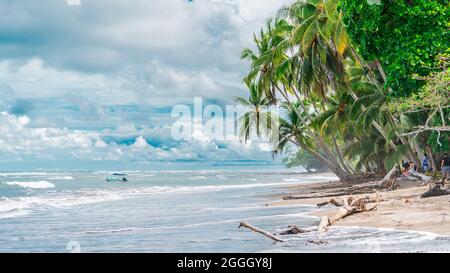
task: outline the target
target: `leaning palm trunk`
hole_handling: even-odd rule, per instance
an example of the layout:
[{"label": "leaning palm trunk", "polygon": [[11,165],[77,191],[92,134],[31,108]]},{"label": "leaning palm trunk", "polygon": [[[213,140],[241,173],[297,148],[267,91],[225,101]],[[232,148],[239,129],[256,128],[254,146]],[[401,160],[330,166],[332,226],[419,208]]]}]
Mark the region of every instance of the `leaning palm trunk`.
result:
[{"label": "leaning palm trunk", "polygon": [[[398,133],[397,125],[392,115],[389,112],[389,120],[395,128],[395,133],[403,145],[407,145],[408,148],[407,153],[409,158],[414,161],[415,164],[419,165],[420,161],[406,139]],[[351,52],[353,57],[363,66],[363,68],[369,70],[368,77],[376,86],[380,86],[377,79],[371,74],[371,69],[360,57],[352,46],[348,46]],[[385,131],[376,121],[372,121],[372,125],[376,128],[394,150],[397,150],[397,147],[393,141],[387,137],[387,135]],[[376,63],[377,69],[382,77],[384,82],[386,82],[386,75],[378,59],[375,63]],[[350,93],[354,100],[358,100],[358,96],[350,89]],[[365,111],[366,109],[362,104],[362,110]]]},{"label": "leaning palm trunk", "polygon": [[[340,165],[331,151],[327,146],[324,141],[322,137],[314,132],[307,126],[309,133],[313,136],[317,146],[327,155],[326,159],[317,152],[312,150],[311,148],[307,148],[300,145],[303,148],[318,159],[326,164],[326,166],[342,180],[348,179],[351,174],[347,171]],[[293,109],[299,118],[302,119],[302,115],[298,110],[292,103],[287,94],[280,89],[278,85],[274,84],[275,87],[282,95],[291,109]],[[309,115],[306,108],[301,100],[298,101],[307,115]],[[305,123],[305,119],[301,121]]]},{"label": "leaning palm trunk", "polygon": [[350,169],[340,150],[335,137],[332,137],[333,144],[338,158],[341,164],[346,172],[352,175],[354,175],[354,172]]},{"label": "leaning palm trunk", "polygon": [[320,161],[332,171],[335,175],[339,177],[339,179],[343,180],[347,179],[347,175],[345,174],[332,163],[326,158],[316,151],[299,141],[296,141],[289,139],[292,143],[305,150]]},{"label": "leaning palm trunk", "polygon": [[[351,178],[355,173],[349,166],[351,164],[348,164],[342,155],[340,151],[336,141],[334,137],[333,139],[334,143],[334,147],[336,151],[337,158],[338,158],[340,162],[336,160],[334,160],[337,165],[341,165],[343,168],[343,170],[346,174],[346,176]],[[312,121],[312,118],[306,107],[295,89],[290,84],[290,88],[294,91],[293,92],[300,104],[303,110],[307,115],[310,121]],[[324,140],[322,136],[320,134],[316,136],[320,140],[323,145],[327,147],[328,150],[331,154],[331,152],[326,145]],[[331,157],[335,158],[333,155]]]},{"label": "leaning palm trunk", "polygon": [[[335,156],[325,143],[325,141],[321,135],[320,134],[316,134],[314,133],[315,138],[316,136],[316,142],[317,140],[320,144],[319,145],[332,159],[335,164],[339,167],[342,172],[346,174],[346,176],[350,175],[352,173],[347,169],[345,168],[345,164],[343,164],[344,168],[345,169],[342,169],[339,163],[336,159]],[[308,110],[299,96],[296,90],[295,90],[290,86],[293,90],[293,92],[300,104],[303,110],[306,114],[310,122],[312,121],[312,118]]]}]

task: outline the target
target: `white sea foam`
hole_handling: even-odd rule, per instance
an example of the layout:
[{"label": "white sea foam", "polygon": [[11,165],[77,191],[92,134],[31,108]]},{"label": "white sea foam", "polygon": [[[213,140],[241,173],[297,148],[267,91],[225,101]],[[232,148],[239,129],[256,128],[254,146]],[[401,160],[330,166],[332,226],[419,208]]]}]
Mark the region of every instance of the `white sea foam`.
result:
[{"label": "white sea foam", "polygon": [[50,177],[47,179],[52,180],[71,180],[75,179],[71,176],[63,175],[65,176],[58,176]]},{"label": "white sea foam", "polygon": [[[20,197],[0,200],[0,218],[11,217],[22,215],[29,212],[34,209],[49,207],[61,208],[82,205],[113,201],[128,198],[157,194],[204,192],[213,191],[217,191],[229,189],[235,189],[270,186],[290,183],[274,183],[258,184],[239,185],[219,185],[197,186],[164,186],[144,187],[128,189],[99,190],[63,191],[58,191],[48,195],[36,197]],[[39,187],[50,186],[48,184],[35,182],[7,182],[11,185],[26,187]]]},{"label": "white sea foam", "polygon": [[4,173],[0,173],[0,177],[21,177],[38,176],[46,176],[49,174],[46,172],[2,172]]},{"label": "white sea foam", "polygon": [[25,188],[39,189],[43,189],[54,188],[55,186],[55,185],[47,181],[38,181],[26,182],[16,181],[12,181],[10,182],[3,182],[6,184],[12,186],[17,186]]},{"label": "white sea foam", "polygon": [[299,182],[299,179],[291,178],[286,178],[284,179],[283,180],[283,181],[288,182]]},{"label": "white sea foam", "polygon": [[[35,197],[19,197],[8,199],[0,200],[0,217],[5,217],[7,211],[9,216],[13,215],[19,215],[40,208],[54,207],[59,208],[90,204],[104,202],[119,200],[123,199],[156,194],[184,194],[202,192],[208,192],[237,189],[246,189],[260,187],[279,186],[297,184],[296,182],[280,182],[276,183],[262,183],[209,185],[195,186],[158,186],[146,187],[124,188],[107,189],[103,190],[96,189],[73,191],[57,191]],[[55,186],[47,181],[25,182],[10,181],[5,183],[12,186],[16,186],[39,189],[52,188]],[[9,213],[14,212],[14,214]]]},{"label": "white sea foam", "polygon": [[0,199],[0,218],[8,218],[23,215],[28,213],[34,209],[54,207],[55,208],[62,208],[96,203],[123,199],[122,197],[110,191],[94,190],[88,190],[90,191],[67,192],[68,193],[58,192],[55,194],[38,197],[34,196],[30,197],[4,198]]},{"label": "white sea foam", "polygon": [[28,207],[28,205],[24,203],[19,200],[11,200],[7,198],[0,198],[0,219],[3,218],[9,218],[19,216],[26,214],[26,211],[25,211]]},{"label": "white sea foam", "polygon": [[189,180],[205,180],[208,178],[204,176],[197,176],[189,178]]}]

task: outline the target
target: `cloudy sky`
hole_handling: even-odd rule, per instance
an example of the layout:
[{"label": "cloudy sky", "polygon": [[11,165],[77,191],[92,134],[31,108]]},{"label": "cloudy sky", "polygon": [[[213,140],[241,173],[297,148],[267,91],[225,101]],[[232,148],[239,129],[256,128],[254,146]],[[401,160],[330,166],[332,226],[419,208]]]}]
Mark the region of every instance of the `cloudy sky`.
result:
[{"label": "cloudy sky", "polygon": [[277,9],[289,1],[285,0],[174,0],[80,0],[53,0],[2,0],[0,7],[0,169],[49,168],[82,168],[95,165],[104,166],[106,162],[136,162],[149,165],[153,162],[253,160],[271,161],[266,145],[257,141],[244,145],[236,139],[215,140],[199,134],[187,141],[175,141],[171,136],[171,129],[174,119],[171,115],[172,107],[177,104],[193,105],[193,97],[202,97],[205,103],[224,105],[231,103],[234,96],[246,95],[241,82],[248,65],[239,59],[242,48],[252,46],[251,37]]}]

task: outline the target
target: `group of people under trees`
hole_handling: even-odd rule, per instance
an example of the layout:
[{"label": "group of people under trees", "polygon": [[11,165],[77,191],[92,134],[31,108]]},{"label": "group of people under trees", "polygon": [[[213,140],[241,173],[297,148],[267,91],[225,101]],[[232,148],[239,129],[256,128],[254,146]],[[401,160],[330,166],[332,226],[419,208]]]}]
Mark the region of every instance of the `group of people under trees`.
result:
[{"label": "group of people under trees", "polygon": [[[442,179],[441,183],[444,185],[446,180],[450,177],[450,158],[448,154],[449,153],[444,153],[442,160],[440,162],[440,166],[442,174]],[[418,172],[419,171],[419,167],[414,162],[410,161],[405,161],[407,162],[403,162],[403,170],[402,175],[406,176],[410,173]],[[421,169],[424,174],[427,174],[431,169],[430,162],[429,158],[427,154],[425,154],[422,160],[421,165]]]}]

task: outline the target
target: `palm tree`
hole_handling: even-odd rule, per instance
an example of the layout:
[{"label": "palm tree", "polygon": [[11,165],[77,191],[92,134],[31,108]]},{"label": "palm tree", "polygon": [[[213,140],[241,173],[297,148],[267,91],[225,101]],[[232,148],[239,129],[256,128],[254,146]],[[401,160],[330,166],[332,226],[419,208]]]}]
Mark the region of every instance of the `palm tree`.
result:
[{"label": "palm tree", "polygon": [[[290,39],[290,35],[292,28],[285,20],[269,20],[266,31],[262,30],[258,39],[255,35],[255,42],[257,46],[257,53],[245,48],[243,52],[242,57],[251,61],[251,70],[245,80],[253,80],[258,82],[261,88],[273,104],[278,100],[277,94],[281,95],[287,104],[296,112],[299,117],[311,121],[312,119],[297,91],[293,88],[297,79],[293,77],[296,73],[293,69],[296,59],[289,57]],[[307,127],[310,134],[315,136],[314,139],[316,146],[323,150],[328,161],[332,162],[333,166],[339,176],[344,178],[350,175],[339,163],[336,159],[334,154],[327,146],[322,136],[316,133]],[[292,94],[294,95],[300,106],[293,106]],[[300,107],[303,113],[307,113],[306,117],[298,112]]]},{"label": "palm tree", "polygon": [[[279,17],[284,17],[297,24],[293,29],[291,37],[292,45],[298,48],[297,52],[293,53],[293,58],[297,58],[301,59],[299,69],[302,79],[303,91],[314,90],[323,96],[324,89],[329,90],[337,87],[335,85],[344,85],[349,93],[356,102],[359,98],[347,81],[344,69],[346,60],[353,60],[365,69],[367,79],[379,91],[375,93],[386,96],[382,85],[367,64],[361,59],[352,46],[341,18],[337,0],[311,0],[307,2],[299,1],[280,10]],[[384,127],[389,126],[394,130],[395,136],[405,145],[411,142],[400,135],[397,126],[398,122],[388,113],[387,118],[384,124],[375,118],[364,120],[369,120],[371,125],[375,127],[393,149],[397,149],[398,144],[394,143],[393,139]],[[376,115],[376,106],[368,110],[363,104],[360,109],[362,113],[368,111],[366,116],[371,117],[381,117],[381,115]],[[411,159],[417,161],[415,154],[411,146],[406,151]],[[378,67],[382,77],[384,72]]]},{"label": "palm tree", "polygon": [[[246,80],[256,84],[270,105],[279,105],[278,101],[284,101],[283,108],[288,108],[290,113],[298,117],[294,120],[290,118],[282,120],[280,126],[280,143],[275,147],[275,151],[282,152],[284,146],[288,144],[297,146],[323,161],[326,165],[342,179],[351,178],[362,170],[379,170],[384,168],[382,157],[397,158],[407,153],[411,159],[414,154],[406,139],[400,136],[398,128],[399,121],[382,109],[386,102],[386,91],[379,81],[380,75],[375,75],[368,65],[361,59],[352,46],[338,8],[338,0],[309,0],[296,2],[281,9],[275,19],[268,20],[266,26],[258,35],[254,35],[256,50],[245,49],[242,53],[242,58],[249,60],[251,64]],[[368,138],[373,140],[377,148],[368,153],[361,141]],[[249,115],[246,120],[243,132],[248,132],[250,127]],[[363,151],[355,157],[354,148],[359,145]]]},{"label": "palm tree", "polygon": [[249,110],[240,118],[240,135],[246,143],[250,137],[252,131],[255,130],[258,137],[260,137],[262,133],[268,133],[270,129],[274,124],[275,119],[272,113],[266,111],[270,108],[270,103],[269,99],[267,99],[257,83],[249,81],[245,81],[246,84],[250,92],[248,99],[240,97],[236,97],[235,101]]}]

